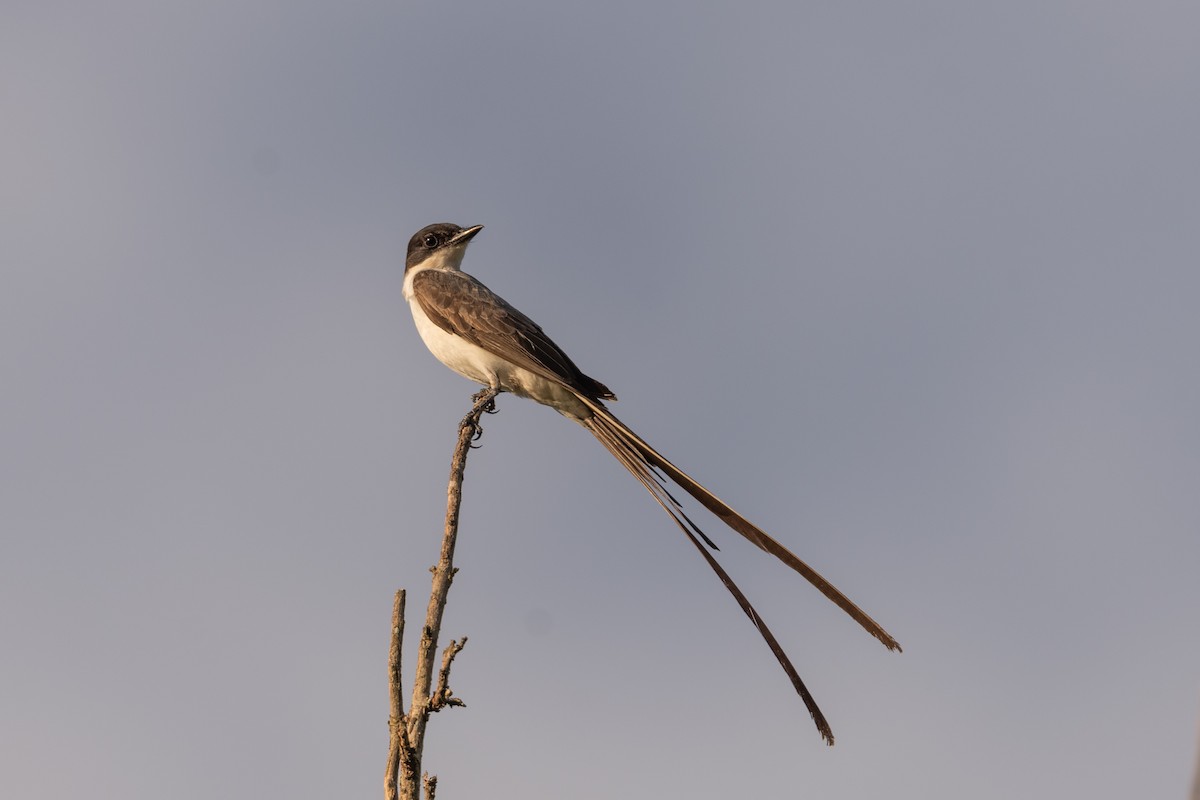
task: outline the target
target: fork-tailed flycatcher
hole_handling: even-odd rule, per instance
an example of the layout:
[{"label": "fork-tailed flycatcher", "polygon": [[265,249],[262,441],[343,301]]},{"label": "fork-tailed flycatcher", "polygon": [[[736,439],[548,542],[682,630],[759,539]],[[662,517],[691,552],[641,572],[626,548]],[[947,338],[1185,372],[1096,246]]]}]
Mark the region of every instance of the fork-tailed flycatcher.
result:
[{"label": "fork-tailed flycatcher", "polygon": [[418,330],[429,350],[450,369],[484,386],[518,395],[551,407],[585,427],[645,487],[699,551],[750,618],[789,677],[827,743],[834,744],[831,729],[789,659],[759,614],[706,547],[718,549],[686,514],[660,478],[665,475],[742,536],[794,569],[892,651],[901,649],[895,639],[833,585],[776,540],[760,530],[658,452],[611,413],[603,401],[618,399],[604,384],[584,374],[536,323],[460,268],[467,246],[483,225],[464,228],[445,222],[424,227],[409,240],[403,289]]}]

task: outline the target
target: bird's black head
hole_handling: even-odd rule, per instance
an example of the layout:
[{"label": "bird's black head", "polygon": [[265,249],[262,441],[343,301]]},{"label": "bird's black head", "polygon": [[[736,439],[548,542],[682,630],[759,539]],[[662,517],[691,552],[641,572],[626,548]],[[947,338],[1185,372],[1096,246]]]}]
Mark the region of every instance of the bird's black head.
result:
[{"label": "bird's black head", "polygon": [[452,223],[437,223],[425,227],[412,236],[408,245],[406,260],[406,271],[439,253],[450,255],[445,251],[454,250],[462,251],[466,245],[484,226],[479,225],[468,228],[463,228]]}]

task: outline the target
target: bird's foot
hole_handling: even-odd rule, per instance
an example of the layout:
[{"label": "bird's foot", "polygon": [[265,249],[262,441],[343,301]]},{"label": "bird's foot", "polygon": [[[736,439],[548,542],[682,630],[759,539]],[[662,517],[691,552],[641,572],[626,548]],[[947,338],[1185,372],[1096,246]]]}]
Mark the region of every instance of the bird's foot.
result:
[{"label": "bird's foot", "polygon": [[501,391],[498,387],[486,387],[472,396],[473,405],[472,409],[462,421],[461,426],[471,429],[471,442],[478,441],[481,437],[483,432],[480,420],[483,413],[492,414],[497,413],[495,399]]}]

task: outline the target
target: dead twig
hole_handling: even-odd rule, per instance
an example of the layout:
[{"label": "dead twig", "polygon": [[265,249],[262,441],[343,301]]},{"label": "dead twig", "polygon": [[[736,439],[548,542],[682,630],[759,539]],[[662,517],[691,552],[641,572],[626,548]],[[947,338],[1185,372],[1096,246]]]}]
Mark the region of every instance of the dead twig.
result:
[{"label": "dead twig", "polygon": [[432,588],[425,622],[420,638],[410,710],[407,714],[403,711],[401,691],[401,652],[404,627],[405,590],[397,592],[393,608],[391,647],[389,651],[390,730],[385,791],[385,800],[420,800],[422,788],[428,800],[433,800],[438,777],[425,773],[420,779],[426,728],[430,714],[449,706],[466,706],[449,688],[449,675],[454,659],[467,643],[467,636],[458,641],[452,640],[443,653],[435,691],[431,694],[439,636],[449,589],[457,570],[453,564],[467,455],[482,434],[480,421],[483,413],[495,413],[495,399],[500,390],[487,388],[474,395],[472,409],[460,422],[458,439],[452,459],[447,495],[447,509],[439,562],[432,569]]},{"label": "dead twig", "polygon": [[436,712],[447,706],[465,707],[465,702],[454,696],[448,685],[451,666],[454,658],[463,648],[467,642],[465,635],[460,641],[452,640],[443,653],[442,664],[440,669],[436,688],[431,697],[430,704],[430,712]]},{"label": "dead twig", "polygon": [[390,703],[389,726],[389,749],[385,779],[385,800],[398,800],[398,783],[411,784],[413,772],[411,758],[412,749],[408,737],[408,730],[403,709],[402,690],[401,652],[404,629],[406,591],[401,589],[395,594],[392,617],[392,634],[388,666]]}]

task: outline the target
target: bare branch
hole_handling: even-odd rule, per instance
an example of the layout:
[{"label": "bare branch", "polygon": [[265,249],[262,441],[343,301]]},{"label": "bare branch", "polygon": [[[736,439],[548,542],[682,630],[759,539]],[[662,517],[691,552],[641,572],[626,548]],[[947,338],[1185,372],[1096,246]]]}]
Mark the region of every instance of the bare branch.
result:
[{"label": "bare branch", "polygon": [[482,433],[480,421],[483,413],[494,413],[498,388],[487,388],[473,396],[473,408],[460,422],[458,440],[452,459],[447,495],[447,508],[444,533],[439,560],[431,570],[433,576],[430,599],[418,649],[416,671],[409,713],[404,715],[400,690],[401,672],[401,650],[404,625],[404,590],[398,592],[394,603],[391,647],[389,651],[390,737],[385,786],[385,800],[420,800],[422,787],[428,800],[433,800],[438,778],[426,773],[419,782],[426,727],[430,714],[447,706],[465,706],[464,702],[453,695],[449,687],[449,674],[454,658],[465,646],[467,638],[451,642],[444,652],[435,695],[430,694],[442,621],[449,588],[457,571],[453,564],[467,455]]},{"label": "bare branch", "polygon": [[466,459],[472,444],[481,434],[480,417],[486,411],[494,409],[494,399],[499,393],[497,389],[486,389],[473,396],[474,406],[460,423],[458,442],[452,459],[450,479],[447,494],[447,507],[445,530],[439,562],[433,569],[432,589],[425,623],[420,641],[413,694],[410,706],[414,711],[409,720],[409,736],[419,764],[422,754],[428,713],[415,713],[429,708],[430,690],[435,664],[437,644],[448,591],[454,576],[453,557],[456,541]]},{"label": "bare branch", "polygon": [[402,702],[402,685],[401,652],[404,629],[406,592],[401,589],[395,594],[392,617],[392,633],[388,664],[390,704],[389,725],[389,751],[385,776],[385,800],[398,800],[398,778],[401,784],[414,783],[412,779],[405,779],[412,769],[411,756],[412,749],[408,739],[408,732]]},{"label": "bare branch", "polygon": [[437,686],[430,700],[430,712],[436,712],[447,706],[465,707],[465,702],[458,697],[454,697],[452,691],[449,687],[449,675],[453,659],[463,648],[467,642],[465,635],[460,641],[452,640],[443,653],[442,663],[438,678]]},{"label": "bare branch", "polygon": [[[1200,746],[1198,746],[1195,768],[1191,793],[1191,800],[1200,800]],[[1198,745],[1200,745],[1200,740],[1198,740]]]}]

